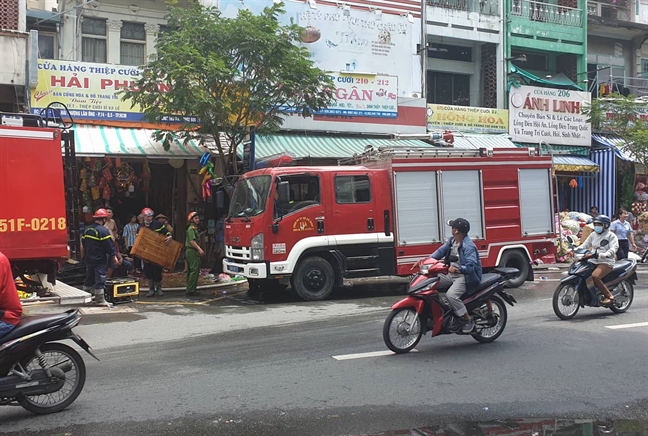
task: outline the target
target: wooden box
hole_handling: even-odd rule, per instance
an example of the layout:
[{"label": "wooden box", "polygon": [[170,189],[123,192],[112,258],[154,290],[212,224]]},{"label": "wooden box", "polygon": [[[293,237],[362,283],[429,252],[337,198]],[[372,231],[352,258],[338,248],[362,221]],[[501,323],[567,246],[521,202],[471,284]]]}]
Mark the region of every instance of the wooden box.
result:
[{"label": "wooden box", "polygon": [[165,269],[172,271],[174,270],[182,248],[182,244],[178,241],[172,240],[169,245],[165,245],[166,236],[160,233],[154,231],[144,227],[139,233],[129,255],[138,257],[144,260],[161,266]]}]

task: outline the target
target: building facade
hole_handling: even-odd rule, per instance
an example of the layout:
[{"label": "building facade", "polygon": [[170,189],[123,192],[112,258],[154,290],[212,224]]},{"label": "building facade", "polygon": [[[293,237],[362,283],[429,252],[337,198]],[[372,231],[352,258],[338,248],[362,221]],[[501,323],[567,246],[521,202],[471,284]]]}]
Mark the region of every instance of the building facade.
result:
[{"label": "building facade", "polygon": [[0,9],[2,13],[0,17],[0,51],[3,55],[3,59],[0,65],[0,111],[9,112],[23,112],[27,107],[27,89],[29,73],[29,56],[32,51],[30,47],[32,38],[27,30],[26,17],[26,0],[0,0]]}]

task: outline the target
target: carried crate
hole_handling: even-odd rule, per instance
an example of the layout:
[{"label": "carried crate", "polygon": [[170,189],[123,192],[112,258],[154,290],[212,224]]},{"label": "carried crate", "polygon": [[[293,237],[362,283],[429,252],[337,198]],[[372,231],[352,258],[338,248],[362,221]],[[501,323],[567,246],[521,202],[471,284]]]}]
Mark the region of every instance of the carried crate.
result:
[{"label": "carried crate", "polygon": [[147,228],[142,228],[138,235],[130,253],[131,256],[135,256],[140,258],[147,262],[156,264],[168,270],[174,270],[182,249],[182,245],[180,242],[173,240],[167,245],[165,244],[166,236]]}]

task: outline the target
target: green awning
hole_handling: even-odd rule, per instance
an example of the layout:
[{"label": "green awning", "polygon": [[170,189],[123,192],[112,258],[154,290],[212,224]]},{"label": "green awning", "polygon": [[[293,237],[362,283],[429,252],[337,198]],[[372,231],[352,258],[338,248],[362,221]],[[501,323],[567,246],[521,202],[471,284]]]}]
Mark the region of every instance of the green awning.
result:
[{"label": "green awning", "polygon": [[344,158],[363,153],[369,144],[375,148],[392,146],[420,148],[422,147],[433,148],[433,146],[423,141],[410,139],[395,140],[384,138],[373,138],[326,135],[271,134],[273,135],[257,135],[255,142],[255,159],[261,159],[278,154],[289,153],[296,158]]},{"label": "green awning", "polygon": [[[564,74],[560,73],[550,78],[541,78],[514,65],[511,65],[509,73],[512,74],[517,74],[526,79],[536,84],[548,85],[549,86],[567,88],[580,91],[582,89]],[[520,86],[520,83],[514,79],[508,81],[508,89],[512,86]]]},{"label": "green awning", "polygon": [[[561,154],[562,155],[567,154],[571,155],[588,156],[590,151],[590,146],[580,146],[558,145],[552,145],[552,150],[555,155]],[[514,143],[517,147],[524,148],[529,148],[536,147],[537,149],[537,144],[532,144],[518,143]],[[548,155],[550,154],[550,150],[547,146],[543,145],[542,148],[542,153]]]}]

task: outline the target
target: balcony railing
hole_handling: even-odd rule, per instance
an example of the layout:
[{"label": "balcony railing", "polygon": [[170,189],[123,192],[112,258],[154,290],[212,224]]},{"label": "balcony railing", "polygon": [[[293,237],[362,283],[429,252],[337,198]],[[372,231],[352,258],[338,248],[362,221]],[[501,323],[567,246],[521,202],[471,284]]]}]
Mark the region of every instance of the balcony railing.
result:
[{"label": "balcony railing", "polygon": [[498,4],[498,0],[425,0],[428,6],[460,11],[475,12],[487,15],[499,15]]},{"label": "balcony railing", "polygon": [[572,8],[564,6],[536,1],[530,0],[513,0],[512,5],[512,15],[521,16],[533,21],[543,22],[576,27],[581,27],[583,23],[582,10],[577,8]]},{"label": "balcony railing", "polygon": [[631,16],[630,9],[626,7],[621,7],[617,5],[609,4],[600,2],[588,1],[587,4],[587,12],[588,16],[604,18],[625,21],[631,21]]}]

